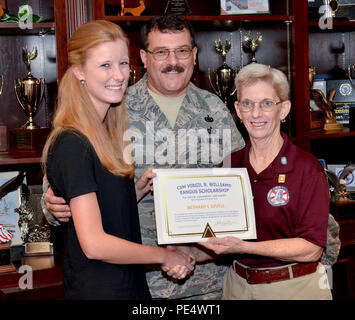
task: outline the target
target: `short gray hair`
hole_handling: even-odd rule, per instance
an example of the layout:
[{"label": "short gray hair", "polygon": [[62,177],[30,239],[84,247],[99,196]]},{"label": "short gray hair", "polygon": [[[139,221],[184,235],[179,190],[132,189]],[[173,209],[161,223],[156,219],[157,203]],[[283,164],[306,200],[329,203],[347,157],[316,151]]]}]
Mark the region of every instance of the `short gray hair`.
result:
[{"label": "short gray hair", "polygon": [[236,77],[235,82],[237,93],[237,97],[239,100],[242,87],[248,86],[258,81],[268,82],[274,89],[277,95],[282,101],[289,100],[290,94],[290,89],[288,81],[286,75],[281,71],[275,68],[266,65],[255,63],[251,63],[242,68],[239,72]]}]

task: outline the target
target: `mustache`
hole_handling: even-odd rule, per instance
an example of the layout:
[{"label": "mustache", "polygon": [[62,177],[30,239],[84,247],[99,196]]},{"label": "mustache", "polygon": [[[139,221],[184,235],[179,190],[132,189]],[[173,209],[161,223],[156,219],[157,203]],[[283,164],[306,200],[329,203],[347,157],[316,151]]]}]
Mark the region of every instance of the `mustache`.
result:
[{"label": "mustache", "polygon": [[180,73],[184,72],[184,68],[178,65],[169,65],[165,67],[162,71],[164,73],[172,72],[176,72]]}]

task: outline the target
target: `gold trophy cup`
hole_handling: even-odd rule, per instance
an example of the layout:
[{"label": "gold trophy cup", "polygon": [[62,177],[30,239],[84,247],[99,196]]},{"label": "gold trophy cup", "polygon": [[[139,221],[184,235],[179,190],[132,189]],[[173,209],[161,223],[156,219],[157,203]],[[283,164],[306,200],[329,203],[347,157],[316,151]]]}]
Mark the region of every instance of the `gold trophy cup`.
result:
[{"label": "gold trophy cup", "polygon": [[215,40],[215,48],[218,53],[222,55],[223,60],[223,64],[219,68],[213,72],[215,76],[215,86],[212,82],[210,72],[210,68],[208,68],[208,76],[211,86],[217,95],[221,98],[223,102],[227,105],[229,98],[234,94],[236,90],[233,90],[234,84],[234,79],[237,71],[233,69],[226,64],[226,55],[231,47],[231,43],[228,39],[223,45],[220,40]]},{"label": "gold trophy cup", "polygon": [[257,63],[257,61],[255,57],[255,54],[257,49],[260,45],[262,41],[262,34],[259,32],[256,33],[256,38],[254,38],[251,36],[251,32],[249,31],[244,37],[244,43],[243,41],[244,46],[250,50],[251,52],[252,57],[250,63],[254,63],[253,62]]},{"label": "gold trophy cup", "polygon": [[27,69],[27,75],[23,80],[19,79],[15,80],[15,91],[17,99],[22,109],[28,118],[28,120],[22,128],[14,129],[10,131],[10,147],[12,152],[17,150],[24,151],[38,151],[42,148],[49,130],[48,128],[41,128],[35,124],[34,119],[33,119],[39,108],[44,96],[45,81],[43,78],[39,79],[35,78],[31,73],[31,69],[30,62],[36,58],[38,53],[37,48],[34,48],[32,52],[30,52],[25,48],[23,48],[22,57]]},{"label": "gold trophy cup", "polygon": [[26,65],[27,69],[27,75],[24,79],[20,80],[20,79],[15,80],[15,91],[17,99],[22,109],[29,119],[28,120],[24,127],[27,129],[34,129],[39,128],[34,122],[33,118],[38,110],[41,103],[43,99],[45,82],[43,78],[39,79],[32,76],[31,71],[30,61],[36,59],[38,52],[36,47],[32,52],[28,52],[26,48],[23,48],[23,60]]}]

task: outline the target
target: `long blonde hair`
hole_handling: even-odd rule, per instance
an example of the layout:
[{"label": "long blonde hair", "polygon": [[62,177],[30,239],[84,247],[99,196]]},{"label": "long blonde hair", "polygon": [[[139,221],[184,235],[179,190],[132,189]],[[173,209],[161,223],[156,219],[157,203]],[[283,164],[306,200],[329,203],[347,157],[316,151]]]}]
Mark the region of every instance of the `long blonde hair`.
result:
[{"label": "long blonde hair", "polygon": [[43,149],[42,162],[44,173],[46,170],[46,163],[50,146],[53,144],[60,133],[66,130],[76,130],[88,138],[98,156],[102,165],[113,174],[132,178],[134,174],[134,167],[132,159],[131,146],[131,141],[123,138],[129,127],[126,106],[122,103],[118,106],[112,106],[110,107],[103,123],[99,118],[92,102],[85,88],[76,77],[73,72],[71,66],[84,66],[87,59],[89,50],[104,43],[121,39],[129,46],[129,41],[126,35],[120,27],[114,23],[102,20],[97,20],[82,25],[73,33],[68,45],[69,66],[62,79],[59,86],[58,91],[57,107],[53,122],[53,129]]}]

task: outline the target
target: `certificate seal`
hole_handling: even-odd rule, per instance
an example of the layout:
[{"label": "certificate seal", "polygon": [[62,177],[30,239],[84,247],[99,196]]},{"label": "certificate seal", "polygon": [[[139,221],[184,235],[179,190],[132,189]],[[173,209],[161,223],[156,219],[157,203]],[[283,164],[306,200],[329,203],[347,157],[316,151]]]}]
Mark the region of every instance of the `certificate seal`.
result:
[{"label": "certificate seal", "polygon": [[276,186],[269,190],[268,194],[267,195],[267,199],[270,205],[275,206],[282,206],[286,205],[289,201],[289,192],[287,188],[283,186]]}]

